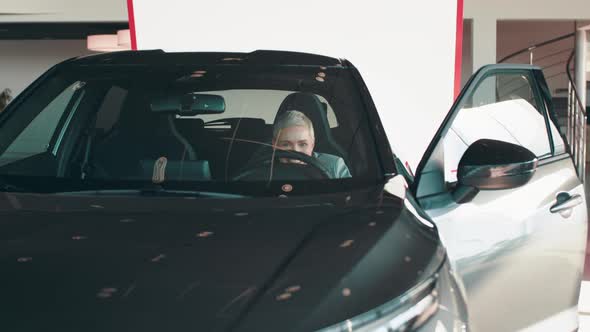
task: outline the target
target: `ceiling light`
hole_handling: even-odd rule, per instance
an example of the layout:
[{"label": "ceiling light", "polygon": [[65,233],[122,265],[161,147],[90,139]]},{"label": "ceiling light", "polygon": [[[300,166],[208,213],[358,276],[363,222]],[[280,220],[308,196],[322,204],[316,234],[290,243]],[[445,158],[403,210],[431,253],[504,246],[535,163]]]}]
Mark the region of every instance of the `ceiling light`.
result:
[{"label": "ceiling light", "polygon": [[131,46],[130,30],[128,29],[124,29],[126,30],[120,30],[117,32],[118,44],[120,46],[126,47],[130,48]]},{"label": "ceiling light", "polygon": [[110,52],[117,51],[128,50],[131,48],[123,46],[119,46],[118,42],[118,38],[117,34],[108,35],[91,35],[87,37],[87,48],[92,51],[103,52]]}]

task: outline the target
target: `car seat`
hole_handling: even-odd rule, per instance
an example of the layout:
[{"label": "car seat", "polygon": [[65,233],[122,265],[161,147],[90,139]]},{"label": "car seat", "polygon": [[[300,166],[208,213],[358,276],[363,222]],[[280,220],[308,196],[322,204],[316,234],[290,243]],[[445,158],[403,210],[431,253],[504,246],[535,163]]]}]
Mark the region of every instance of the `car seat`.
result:
[{"label": "car seat", "polygon": [[98,165],[103,171],[103,176],[118,178],[136,178],[147,179],[151,178],[152,166],[159,157],[167,157],[169,168],[166,172],[166,178],[173,180],[207,180],[211,177],[207,161],[199,161],[196,151],[187,139],[177,130],[174,114],[159,114],[151,111],[146,97],[135,96],[128,99],[112,134],[107,137],[102,141],[97,143],[94,164]]}]

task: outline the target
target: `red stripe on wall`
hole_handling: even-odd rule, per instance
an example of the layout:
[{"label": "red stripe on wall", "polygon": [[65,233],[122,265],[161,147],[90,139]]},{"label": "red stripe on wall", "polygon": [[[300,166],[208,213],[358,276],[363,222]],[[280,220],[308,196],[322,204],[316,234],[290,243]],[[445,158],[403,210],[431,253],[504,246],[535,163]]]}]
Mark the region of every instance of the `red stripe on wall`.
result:
[{"label": "red stripe on wall", "polygon": [[137,44],[136,35],[135,22],[133,4],[133,0],[127,0],[127,4],[129,23],[130,34],[131,44],[131,49],[133,50],[137,50]]},{"label": "red stripe on wall", "polygon": [[455,70],[454,93],[454,98],[457,98],[460,92],[461,88],[461,78],[462,56],[463,32],[463,10],[464,0],[457,0],[457,5],[456,28],[456,39],[455,62]]}]

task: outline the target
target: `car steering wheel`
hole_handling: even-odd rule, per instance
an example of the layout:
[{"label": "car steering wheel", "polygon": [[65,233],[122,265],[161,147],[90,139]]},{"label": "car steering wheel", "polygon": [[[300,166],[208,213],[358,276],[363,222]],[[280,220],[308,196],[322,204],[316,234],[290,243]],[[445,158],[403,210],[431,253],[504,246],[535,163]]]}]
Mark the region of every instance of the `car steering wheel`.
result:
[{"label": "car steering wheel", "polygon": [[[234,181],[249,180],[265,180],[270,178],[272,170],[272,179],[281,180],[317,180],[330,179],[329,170],[315,158],[299,152],[289,150],[273,149],[260,153],[256,154],[254,158],[249,161],[236,176],[232,177]],[[280,161],[282,158],[302,161],[305,164],[293,163],[285,163]]]}]

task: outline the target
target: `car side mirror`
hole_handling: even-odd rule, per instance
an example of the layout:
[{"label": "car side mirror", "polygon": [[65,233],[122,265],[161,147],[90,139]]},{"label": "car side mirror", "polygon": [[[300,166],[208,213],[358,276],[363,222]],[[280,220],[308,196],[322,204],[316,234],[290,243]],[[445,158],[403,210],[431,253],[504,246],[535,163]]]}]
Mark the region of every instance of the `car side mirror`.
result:
[{"label": "car side mirror", "polygon": [[501,141],[488,139],[480,139],[469,146],[463,155],[460,161],[457,173],[458,185],[456,189],[453,193],[455,200],[460,203],[466,202],[472,199],[479,190],[496,190],[516,188],[525,184],[531,179],[537,168],[538,160],[535,154],[529,150],[519,145]]}]

